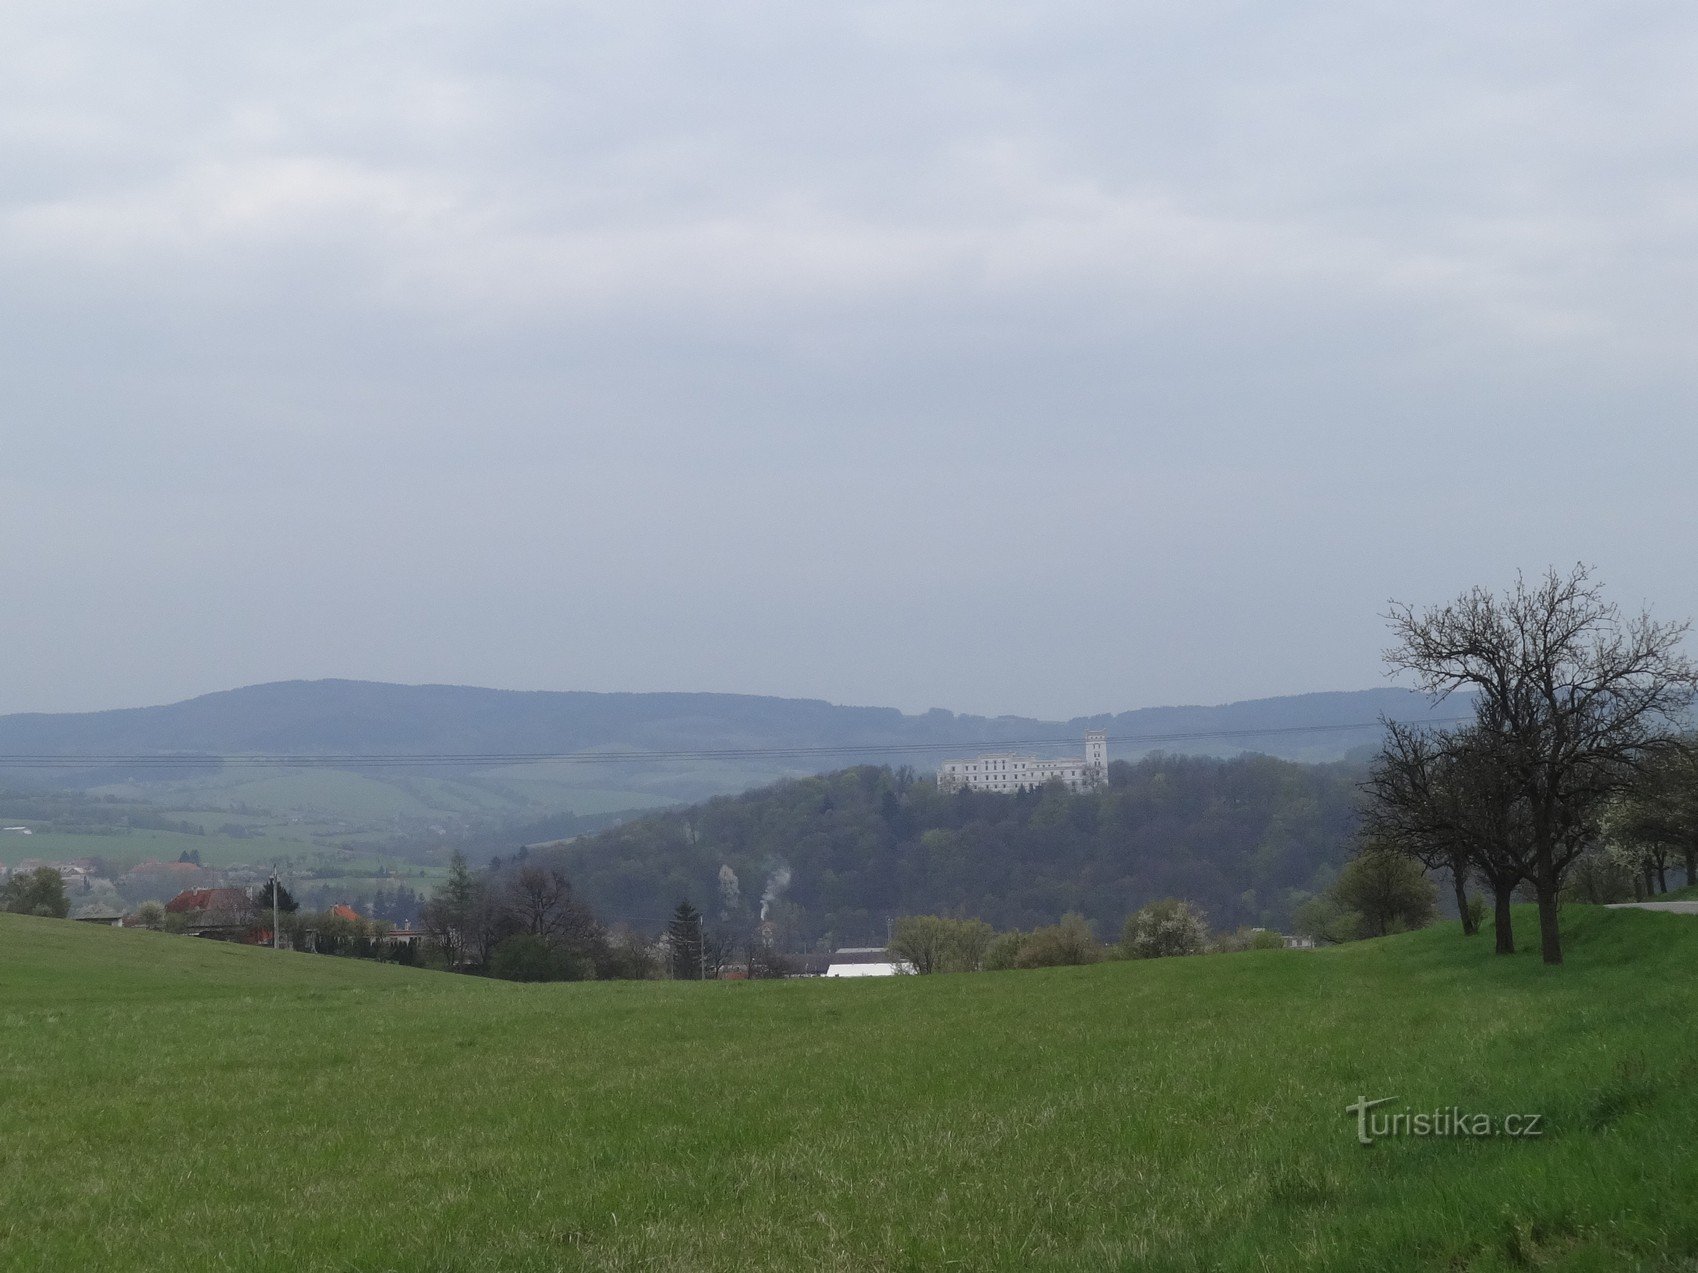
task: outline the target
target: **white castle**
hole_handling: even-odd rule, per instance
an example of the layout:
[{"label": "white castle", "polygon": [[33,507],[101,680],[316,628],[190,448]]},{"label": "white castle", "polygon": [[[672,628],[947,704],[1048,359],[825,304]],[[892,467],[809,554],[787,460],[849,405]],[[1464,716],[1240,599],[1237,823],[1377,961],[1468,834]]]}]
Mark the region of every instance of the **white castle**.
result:
[{"label": "white castle", "polygon": [[1085,733],[1085,755],[1079,758],[1054,759],[1011,753],[986,753],[970,759],[944,760],[938,766],[938,784],[944,791],[960,787],[1006,792],[1035,787],[1057,778],[1076,791],[1107,782],[1107,731],[1093,730]]}]

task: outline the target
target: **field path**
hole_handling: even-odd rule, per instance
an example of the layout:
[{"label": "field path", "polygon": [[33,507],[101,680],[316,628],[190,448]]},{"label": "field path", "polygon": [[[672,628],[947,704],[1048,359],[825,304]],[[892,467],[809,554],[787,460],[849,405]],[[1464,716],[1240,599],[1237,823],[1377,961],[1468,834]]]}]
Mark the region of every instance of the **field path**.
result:
[{"label": "field path", "polygon": [[1698,915],[1698,901],[1687,900],[1685,901],[1644,902],[1609,904],[1607,909],[1636,909]]}]

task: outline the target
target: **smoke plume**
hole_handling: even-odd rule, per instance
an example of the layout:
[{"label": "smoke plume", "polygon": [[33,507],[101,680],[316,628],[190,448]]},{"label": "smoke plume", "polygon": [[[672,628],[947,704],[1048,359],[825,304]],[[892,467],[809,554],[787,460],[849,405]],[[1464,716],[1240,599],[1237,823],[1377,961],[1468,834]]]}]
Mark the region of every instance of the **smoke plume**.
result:
[{"label": "smoke plume", "polygon": [[791,881],[792,871],[787,865],[781,863],[769,874],[761,896],[760,917],[762,923],[768,919],[769,907],[779,899]]}]

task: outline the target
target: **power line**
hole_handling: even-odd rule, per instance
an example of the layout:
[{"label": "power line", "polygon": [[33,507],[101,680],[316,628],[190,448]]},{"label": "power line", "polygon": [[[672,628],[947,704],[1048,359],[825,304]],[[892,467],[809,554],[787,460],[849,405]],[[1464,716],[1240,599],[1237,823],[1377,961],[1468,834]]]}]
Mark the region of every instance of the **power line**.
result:
[{"label": "power line", "polygon": [[[0,768],[82,768],[115,766],[141,768],[174,769],[207,764],[266,768],[372,768],[385,769],[556,764],[621,764],[687,761],[785,759],[961,752],[976,745],[971,740],[898,744],[845,744],[639,751],[413,753],[28,753],[0,754]],[[1108,742],[1142,745],[1240,738],[1298,736],[1379,729],[1383,721],[1353,723],[1116,735],[1108,736]],[[1077,744],[1077,737],[979,741],[979,748],[1062,747]],[[1422,723],[1434,725],[1457,723],[1469,717],[1431,718]]]}]

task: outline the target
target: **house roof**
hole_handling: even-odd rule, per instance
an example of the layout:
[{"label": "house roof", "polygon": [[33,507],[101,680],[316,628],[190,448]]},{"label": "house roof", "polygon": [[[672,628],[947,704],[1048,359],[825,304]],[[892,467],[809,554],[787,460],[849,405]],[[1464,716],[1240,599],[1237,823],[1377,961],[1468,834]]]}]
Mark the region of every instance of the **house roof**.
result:
[{"label": "house roof", "polygon": [[184,890],[164,904],[166,911],[172,913],[182,913],[216,911],[239,913],[247,910],[250,906],[247,894],[240,888],[200,888]]},{"label": "house roof", "polygon": [[334,904],[329,910],[330,915],[347,920],[357,922],[362,918],[352,907],[345,904]]},{"label": "house roof", "polygon": [[857,964],[884,964],[892,961],[887,948],[877,947],[875,948],[840,948],[833,953],[828,961],[831,966]]}]

